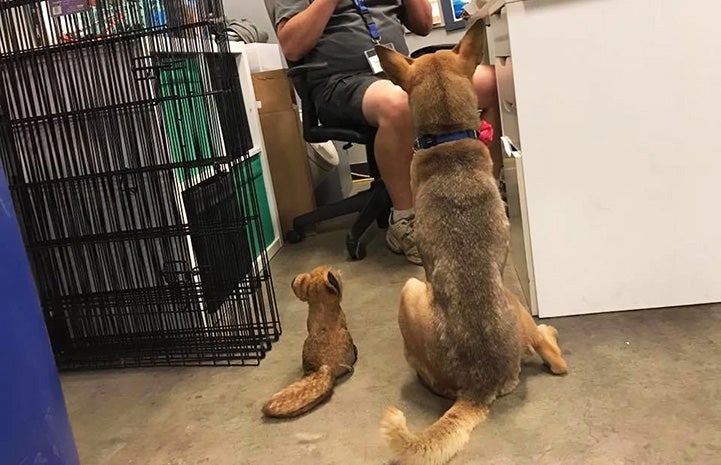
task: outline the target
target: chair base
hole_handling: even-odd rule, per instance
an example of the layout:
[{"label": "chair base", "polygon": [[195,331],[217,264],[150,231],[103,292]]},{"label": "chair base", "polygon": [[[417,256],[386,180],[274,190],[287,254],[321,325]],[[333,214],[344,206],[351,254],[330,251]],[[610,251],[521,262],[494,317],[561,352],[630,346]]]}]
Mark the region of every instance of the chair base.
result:
[{"label": "chair base", "polygon": [[322,206],[311,212],[302,215],[295,218],[293,224],[293,229],[286,234],[286,241],[290,243],[297,243],[303,240],[307,228],[317,223],[341,216],[358,212],[359,214],[346,237],[346,248],[350,258],[358,260],[363,259],[366,255],[366,247],[362,240],[364,234],[375,221],[381,229],[387,228],[391,205],[389,197],[381,179],[375,179],[371,184],[370,188],[338,202]]}]

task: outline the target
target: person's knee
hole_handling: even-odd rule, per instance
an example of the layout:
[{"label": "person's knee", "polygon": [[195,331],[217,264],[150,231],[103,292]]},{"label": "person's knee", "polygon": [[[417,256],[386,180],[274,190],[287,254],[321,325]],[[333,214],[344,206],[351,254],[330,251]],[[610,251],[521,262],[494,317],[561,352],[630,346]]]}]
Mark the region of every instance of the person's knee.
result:
[{"label": "person's knee", "polygon": [[473,84],[477,94],[479,107],[483,109],[495,106],[497,105],[497,84],[494,66],[483,65],[478,66],[473,76]]},{"label": "person's knee", "polygon": [[394,90],[387,92],[384,96],[379,109],[379,125],[400,129],[411,127],[411,114],[407,95],[401,88],[394,88]]}]

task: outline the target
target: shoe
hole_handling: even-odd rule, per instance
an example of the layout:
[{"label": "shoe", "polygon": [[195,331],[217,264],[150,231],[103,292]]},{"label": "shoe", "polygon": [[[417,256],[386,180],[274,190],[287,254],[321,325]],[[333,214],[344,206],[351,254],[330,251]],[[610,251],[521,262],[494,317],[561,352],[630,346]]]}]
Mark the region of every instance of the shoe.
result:
[{"label": "shoe", "polygon": [[391,217],[389,221],[389,226],[386,235],[386,241],[389,249],[395,253],[405,255],[406,259],[412,263],[418,265],[422,265],[422,261],[414,240],[414,226],[415,216],[398,220],[397,222],[393,222]]}]

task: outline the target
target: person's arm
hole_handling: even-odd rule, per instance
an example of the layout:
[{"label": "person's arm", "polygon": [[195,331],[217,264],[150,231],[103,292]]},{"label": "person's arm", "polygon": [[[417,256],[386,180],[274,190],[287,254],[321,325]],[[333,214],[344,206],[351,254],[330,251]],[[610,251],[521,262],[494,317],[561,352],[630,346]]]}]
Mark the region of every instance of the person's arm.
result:
[{"label": "person's arm", "polygon": [[413,33],[421,36],[425,36],[429,34],[433,27],[432,7],[428,0],[404,0],[403,2],[405,9],[404,25]]},{"label": "person's arm", "polygon": [[314,0],[306,9],[289,19],[283,19],[278,23],[277,30],[279,43],[287,60],[294,62],[300,60],[315,47],[336,7],[340,0]]}]

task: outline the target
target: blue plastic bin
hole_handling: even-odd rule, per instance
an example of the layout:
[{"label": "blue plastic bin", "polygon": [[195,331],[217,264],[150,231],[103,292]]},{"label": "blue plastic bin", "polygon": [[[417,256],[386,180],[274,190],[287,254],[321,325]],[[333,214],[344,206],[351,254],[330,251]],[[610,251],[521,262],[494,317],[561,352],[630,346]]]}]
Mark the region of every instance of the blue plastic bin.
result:
[{"label": "blue plastic bin", "polygon": [[14,212],[4,172],[0,165],[0,419],[0,465],[78,465],[79,461],[69,422],[59,379],[36,290]]}]

